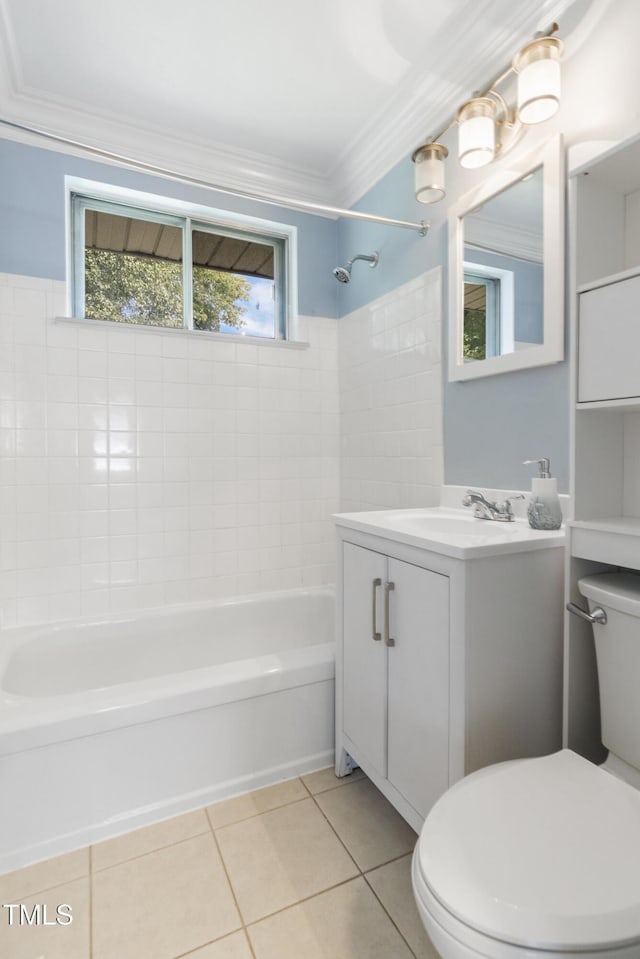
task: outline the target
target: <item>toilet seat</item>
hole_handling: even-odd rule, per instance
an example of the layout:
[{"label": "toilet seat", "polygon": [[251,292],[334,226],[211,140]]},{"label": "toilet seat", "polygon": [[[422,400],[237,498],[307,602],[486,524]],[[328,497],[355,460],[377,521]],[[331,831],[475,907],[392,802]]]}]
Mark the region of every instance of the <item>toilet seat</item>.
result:
[{"label": "toilet seat", "polygon": [[419,904],[445,931],[468,944],[470,956],[521,957],[536,949],[545,958],[570,953],[577,955],[639,956],[640,941],[640,792],[567,749],[551,756],[488,767],[460,781],[438,801],[426,819],[414,856],[414,887]]}]

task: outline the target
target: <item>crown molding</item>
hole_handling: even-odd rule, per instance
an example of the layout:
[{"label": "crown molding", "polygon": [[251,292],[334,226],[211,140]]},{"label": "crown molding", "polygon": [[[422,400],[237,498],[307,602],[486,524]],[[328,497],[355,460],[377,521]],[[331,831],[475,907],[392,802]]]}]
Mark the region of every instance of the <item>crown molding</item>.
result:
[{"label": "crown molding", "polygon": [[507,256],[542,264],[543,260],[543,246],[541,234],[514,225],[483,218],[477,215],[465,220],[465,244]]},{"label": "crown molding", "polygon": [[[58,103],[52,98],[33,97],[23,92],[17,94],[0,90],[0,103],[3,119],[30,127],[93,148],[122,156],[125,167],[127,159],[153,165],[183,175],[216,183],[231,189],[275,195],[285,195],[297,200],[331,204],[333,200],[326,177],[303,170],[261,154],[163,133],[153,129],[136,126],[95,113]],[[15,139],[27,140],[43,148],[71,154],[87,156],[86,152],[42,137],[30,136],[6,128],[2,135]],[[115,162],[97,158],[99,162]]]},{"label": "crown molding", "polygon": [[[204,139],[167,134],[166,129],[127,122],[121,116],[88,110],[84,103],[47,95],[28,87],[23,80],[19,55],[6,0],[0,0],[0,69],[0,108],[4,119],[102,150],[173,171],[179,175],[207,180],[239,191],[288,196],[295,200],[350,207],[416,147],[448,122],[457,104],[464,101],[478,83],[484,84],[509,61],[516,48],[536,31],[560,16],[575,0],[543,0],[526,16],[518,5],[503,1],[504,14],[479,49],[477,21],[493,8],[492,23],[495,19],[495,0],[476,0],[473,24],[460,17],[453,44],[444,45],[438,58],[416,68],[398,85],[391,100],[358,132],[329,171],[310,170],[267,155]],[[86,151],[0,127],[0,135],[73,155],[86,155]]]}]

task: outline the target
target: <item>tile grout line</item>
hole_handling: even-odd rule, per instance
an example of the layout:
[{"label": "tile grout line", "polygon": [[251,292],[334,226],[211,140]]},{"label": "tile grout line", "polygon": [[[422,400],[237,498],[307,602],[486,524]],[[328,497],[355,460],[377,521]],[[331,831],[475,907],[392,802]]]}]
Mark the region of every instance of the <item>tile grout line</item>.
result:
[{"label": "tile grout line", "polygon": [[[388,918],[406,945],[411,955],[415,959],[417,959],[416,955],[402,931],[380,897],[367,878],[367,874],[363,874],[363,878],[374,896]],[[391,860],[395,862],[399,860]],[[374,867],[378,869],[382,867]]]},{"label": "tile grout line", "polygon": [[[210,825],[214,830],[221,829],[244,822],[257,817],[303,800],[299,798],[288,800],[268,809],[258,810],[248,815],[218,826]],[[292,782],[298,779],[309,795],[303,798],[315,798],[316,795],[323,795],[336,789],[355,784],[351,782],[342,782],[336,785],[320,791],[316,793],[312,793],[309,788],[303,780],[302,776],[272,784],[276,786]],[[242,793],[237,796],[231,798],[227,800],[221,800],[218,802],[229,802],[247,795],[251,793]],[[213,803],[201,808],[207,811],[209,807],[217,805],[219,803]],[[353,782],[362,781],[358,779]],[[272,788],[271,786],[261,788]]]},{"label": "tile grout line", "polygon": [[254,951],[247,931],[246,924],[243,913],[240,907],[222,852],[216,834],[213,824],[209,816],[208,809],[205,808],[205,813],[210,827],[210,831],[228,884],[238,915],[241,921],[241,927],[245,935],[253,959],[256,959]]},{"label": "tile grout line", "polygon": [[[141,859],[165,849],[171,848],[202,836],[207,835],[210,829],[209,821],[207,816],[207,827],[202,831],[153,848],[139,854],[122,859],[105,866],[92,869],[92,874],[96,874],[105,872],[113,868]],[[130,835],[126,833],[122,836]],[[206,809],[203,808],[206,815]]]},{"label": "tile grout line", "polygon": [[360,866],[335,828],[314,796],[310,797],[313,799],[316,806],[338,840],[357,869],[360,876],[363,876],[363,872]]},{"label": "tile grout line", "polygon": [[89,873],[88,877],[89,887],[89,959],[93,959],[94,951],[93,920],[93,871],[92,867],[93,855],[93,849],[90,843],[88,850],[88,859]]}]

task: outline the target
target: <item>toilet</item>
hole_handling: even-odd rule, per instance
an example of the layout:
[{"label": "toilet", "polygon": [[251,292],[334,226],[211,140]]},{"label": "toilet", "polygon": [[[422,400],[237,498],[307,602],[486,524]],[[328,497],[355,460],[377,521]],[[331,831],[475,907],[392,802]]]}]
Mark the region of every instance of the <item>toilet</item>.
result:
[{"label": "toilet", "polygon": [[481,769],[459,781],[435,804],[426,819],[413,855],[412,880],[418,911],[436,949],[446,959],[640,959],[640,575],[605,572],[579,580],[579,588],[591,608],[602,607],[607,615],[606,625],[594,624],[601,706],[602,739],[610,754],[600,767],[567,749],[541,758],[510,761]]}]

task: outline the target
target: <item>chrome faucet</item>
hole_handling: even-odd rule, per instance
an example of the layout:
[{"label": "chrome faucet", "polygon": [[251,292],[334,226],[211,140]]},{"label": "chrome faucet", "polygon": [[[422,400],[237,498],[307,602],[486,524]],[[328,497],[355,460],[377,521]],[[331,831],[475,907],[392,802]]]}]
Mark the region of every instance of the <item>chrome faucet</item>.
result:
[{"label": "chrome faucet", "polygon": [[514,521],[515,517],[511,508],[511,504],[514,499],[524,499],[524,494],[517,494],[507,498],[501,503],[491,502],[487,500],[483,494],[478,491],[472,490],[468,490],[462,501],[463,507],[469,507],[474,506],[474,516],[479,519],[499,521],[502,522],[510,522]]}]

